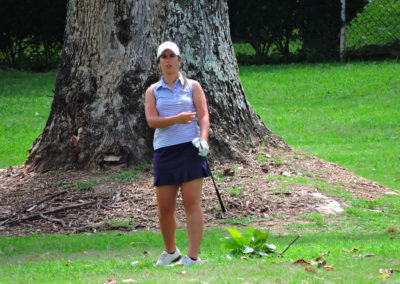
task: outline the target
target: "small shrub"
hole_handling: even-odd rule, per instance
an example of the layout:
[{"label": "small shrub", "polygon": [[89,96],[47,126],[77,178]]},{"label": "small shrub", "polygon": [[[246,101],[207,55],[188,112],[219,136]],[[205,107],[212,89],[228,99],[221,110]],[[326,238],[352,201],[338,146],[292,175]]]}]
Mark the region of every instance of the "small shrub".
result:
[{"label": "small shrub", "polygon": [[269,235],[269,231],[263,232],[260,230],[253,227],[248,227],[242,235],[237,229],[231,228],[227,228],[227,229],[231,236],[226,238],[222,243],[222,246],[228,249],[230,249],[232,254],[237,255],[252,255],[267,256],[276,253],[276,246],[272,244],[266,243]]}]

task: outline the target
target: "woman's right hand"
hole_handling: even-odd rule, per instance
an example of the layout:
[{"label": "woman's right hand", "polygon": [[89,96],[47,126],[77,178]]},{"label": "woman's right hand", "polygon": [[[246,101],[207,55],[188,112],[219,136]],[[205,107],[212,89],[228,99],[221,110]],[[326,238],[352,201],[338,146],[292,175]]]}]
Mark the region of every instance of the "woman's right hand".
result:
[{"label": "woman's right hand", "polygon": [[195,118],[196,114],[196,112],[182,112],[177,115],[176,116],[176,124],[187,124],[191,123],[194,118]]}]

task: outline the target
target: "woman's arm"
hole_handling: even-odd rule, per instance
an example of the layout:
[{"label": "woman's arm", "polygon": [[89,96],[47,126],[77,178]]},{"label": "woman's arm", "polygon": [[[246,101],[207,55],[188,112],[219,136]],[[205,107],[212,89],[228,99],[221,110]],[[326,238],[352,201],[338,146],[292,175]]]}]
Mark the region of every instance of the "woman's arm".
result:
[{"label": "woman's arm", "polygon": [[159,116],[158,112],[156,108],[156,102],[153,90],[151,86],[146,90],[145,97],[145,112],[146,120],[150,128],[164,128],[170,126],[174,124],[187,124],[191,122],[194,118],[196,114],[195,112],[183,112],[173,116],[163,117]]},{"label": "woman's arm", "polygon": [[200,84],[196,81],[194,81],[193,86],[193,100],[197,115],[199,127],[200,127],[200,137],[205,139],[206,141],[208,140],[208,136],[210,125],[209,120],[209,116],[206,98],[203,90]]}]

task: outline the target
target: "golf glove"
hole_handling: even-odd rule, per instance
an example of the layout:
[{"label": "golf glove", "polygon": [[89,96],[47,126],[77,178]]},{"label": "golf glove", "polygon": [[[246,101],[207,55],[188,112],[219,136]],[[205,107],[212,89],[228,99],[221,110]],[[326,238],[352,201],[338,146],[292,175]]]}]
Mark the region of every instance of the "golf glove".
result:
[{"label": "golf glove", "polygon": [[198,155],[203,156],[201,157],[206,157],[209,151],[209,147],[207,141],[203,138],[198,137],[192,140],[192,144],[197,148],[200,150],[199,151]]}]

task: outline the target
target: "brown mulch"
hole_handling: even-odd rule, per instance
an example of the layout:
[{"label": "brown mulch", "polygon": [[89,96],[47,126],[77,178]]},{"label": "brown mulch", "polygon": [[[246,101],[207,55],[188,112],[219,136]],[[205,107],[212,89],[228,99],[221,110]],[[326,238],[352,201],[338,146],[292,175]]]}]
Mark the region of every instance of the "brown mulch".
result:
[{"label": "brown mulch", "polygon": [[[28,172],[22,167],[11,167],[0,171],[0,236],[23,235],[34,233],[68,233],[89,231],[158,229],[157,206],[152,179],[151,169],[139,171],[135,181],[126,180],[132,169],[100,171],[54,171],[41,174]],[[249,152],[247,161],[242,163],[211,165],[220,192],[227,211],[222,214],[211,178],[205,179],[202,205],[206,227],[226,226],[228,224],[248,222],[266,227],[276,226],[298,221],[296,216],[315,212],[337,214],[347,206],[346,201],[336,196],[329,196],[329,192],[324,192],[324,187],[346,191],[358,198],[374,199],[385,194],[398,194],[377,183],[358,176],[335,164],[302,153],[295,150],[288,152],[274,148],[262,148]],[[185,227],[185,214],[180,195],[176,214],[178,227]],[[296,181],[298,176],[303,182]]]}]

